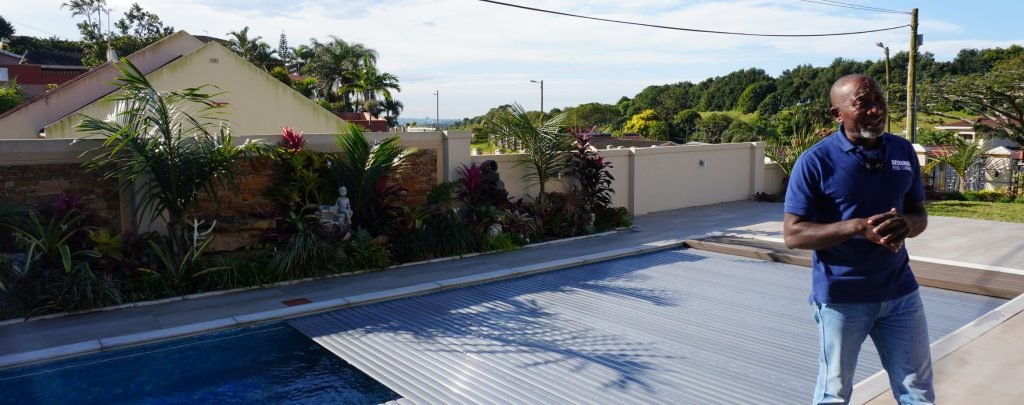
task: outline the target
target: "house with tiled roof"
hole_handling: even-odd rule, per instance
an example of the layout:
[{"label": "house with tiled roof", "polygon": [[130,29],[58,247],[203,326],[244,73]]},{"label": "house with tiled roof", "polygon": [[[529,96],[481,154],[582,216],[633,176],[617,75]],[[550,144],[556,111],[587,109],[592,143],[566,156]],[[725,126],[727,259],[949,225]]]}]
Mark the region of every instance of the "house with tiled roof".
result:
[{"label": "house with tiled roof", "polygon": [[988,150],[1002,146],[1009,147],[1018,147],[1017,143],[999,135],[1002,124],[986,117],[971,119],[964,119],[945,123],[935,127],[935,129],[955,132],[960,137],[970,142],[980,140],[983,150]]},{"label": "house with tiled roof", "polygon": [[[183,31],[179,31],[127,57],[159,90],[173,90],[210,85],[209,91],[216,94],[215,101],[225,106],[223,118],[230,120],[234,135],[279,135],[282,126],[294,127],[309,133],[334,133],[347,124],[344,120],[321,107],[242,58],[216,41],[203,41]],[[75,128],[84,116],[105,117],[114,112],[114,105],[104,98],[117,90],[113,84],[119,72],[116,66],[108,62],[98,66],[15,108],[0,116],[0,139],[79,138],[85,135]]]},{"label": "house with tiled roof", "polygon": [[90,69],[82,65],[81,61],[82,55],[81,51],[54,51],[30,50],[20,55],[5,51],[0,51],[0,84],[5,84],[12,80],[17,82],[23,95],[28,99],[45,94],[48,87],[52,87],[68,81]]}]

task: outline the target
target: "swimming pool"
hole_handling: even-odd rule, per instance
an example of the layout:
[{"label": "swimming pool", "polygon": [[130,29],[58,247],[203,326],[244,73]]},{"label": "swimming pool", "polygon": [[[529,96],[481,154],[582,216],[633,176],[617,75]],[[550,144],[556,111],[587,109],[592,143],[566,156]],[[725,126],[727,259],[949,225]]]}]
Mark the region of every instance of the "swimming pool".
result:
[{"label": "swimming pool", "polygon": [[45,404],[95,403],[99,404],[158,403],[308,403],[312,404],[337,403],[377,404],[401,398],[397,394],[332,354],[287,324],[272,324],[237,329],[115,351],[97,353],[60,361],[0,371],[0,403]]}]

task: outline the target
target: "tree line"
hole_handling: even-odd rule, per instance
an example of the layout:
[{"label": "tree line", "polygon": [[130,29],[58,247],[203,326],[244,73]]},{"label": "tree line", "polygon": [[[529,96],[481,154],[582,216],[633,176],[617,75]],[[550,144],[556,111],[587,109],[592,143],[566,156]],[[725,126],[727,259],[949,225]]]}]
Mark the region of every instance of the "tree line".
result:
[{"label": "tree line", "polygon": [[[890,83],[886,86],[885,60],[857,60],[838,58],[827,66],[798,65],[773,77],[760,68],[743,69],[695,83],[686,81],[670,84],[648,86],[632,97],[623,97],[614,104],[590,103],[548,111],[546,115],[566,114],[566,125],[587,128],[596,127],[597,131],[614,134],[635,133],[651,139],[685,142],[694,141],[711,143],[762,140],[772,136],[789,137],[799,128],[815,129],[832,126],[828,98],[829,88],[836,79],[847,74],[860,73],[876,78],[884,87],[889,98],[889,113],[892,121],[904,120],[908,52],[899,52],[890,58]],[[989,94],[989,100],[1013,95],[1014,69],[1006,67],[1024,58],[1024,48],[1014,45],[1007,48],[963,49],[949,62],[936,61],[933,53],[924,53],[918,56],[918,81],[921,85],[920,100],[930,100],[919,105],[920,110],[931,114],[960,117],[949,113],[984,114],[976,108],[969,108],[970,98],[957,97],[959,104],[949,99],[951,94],[962,94],[976,84],[981,85],[995,72],[1007,82],[1005,91]],[[503,108],[498,107],[483,115],[462,120],[457,127],[473,130],[479,142],[486,139],[488,119]],[[1018,88],[1024,76],[1015,76]],[[932,131],[926,131],[925,135],[942,137]],[[903,130],[893,127],[893,133]]]}]

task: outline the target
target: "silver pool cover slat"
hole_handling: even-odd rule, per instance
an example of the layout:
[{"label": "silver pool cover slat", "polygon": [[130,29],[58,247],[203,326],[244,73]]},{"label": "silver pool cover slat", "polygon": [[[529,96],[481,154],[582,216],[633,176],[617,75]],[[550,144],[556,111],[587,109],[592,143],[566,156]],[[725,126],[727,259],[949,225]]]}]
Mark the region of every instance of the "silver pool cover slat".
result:
[{"label": "silver pool cover slat", "polygon": [[[816,371],[817,336],[807,299],[811,273],[805,268],[692,250],[672,250],[631,257],[512,280],[341,310],[295,320],[290,323],[331,351],[403,396],[403,403],[785,403],[804,402],[811,397]],[[1002,303],[1006,300],[929,288],[922,288],[933,342]],[[882,368],[870,339],[865,345],[855,380],[860,381]]]}]

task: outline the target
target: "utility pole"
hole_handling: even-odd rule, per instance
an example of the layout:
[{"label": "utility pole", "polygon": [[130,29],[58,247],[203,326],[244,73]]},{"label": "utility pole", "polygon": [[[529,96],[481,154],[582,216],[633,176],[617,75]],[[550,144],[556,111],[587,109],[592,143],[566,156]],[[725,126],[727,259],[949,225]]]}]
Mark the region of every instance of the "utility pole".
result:
[{"label": "utility pole", "polygon": [[916,144],[916,62],[918,42],[918,8],[913,8],[911,16],[911,31],[909,55],[907,85],[907,109],[906,120],[907,139]]},{"label": "utility pole", "polygon": [[439,131],[441,130],[439,116],[439,90],[435,90],[434,94],[436,99],[436,122],[437,130]]},{"label": "utility pole", "polygon": [[[889,47],[885,46],[882,42],[878,42],[876,45],[884,50],[885,62],[885,100],[888,106],[890,100],[889,90],[890,88],[890,68]],[[886,132],[891,133],[891,120],[888,114],[886,116]]]},{"label": "utility pole", "polygon": [[544,102],[544,81],[542,80],[536,81],[538,80],[531,80],[532,83],[539,83],[540,85],[540,111],[542,115],[542,119],[544,117],[545,113],[544,106],[543,108]]}]

